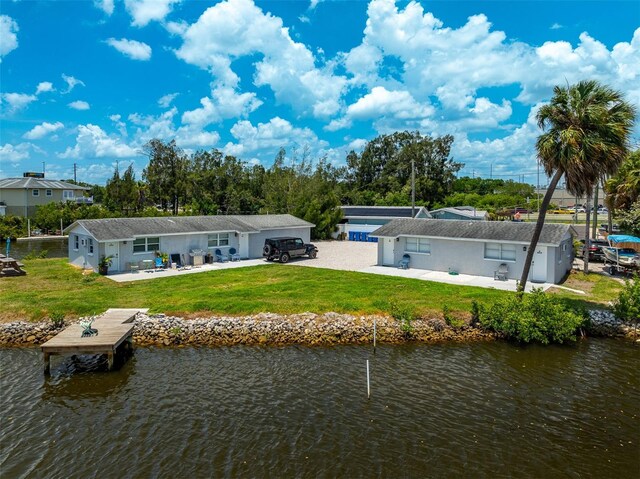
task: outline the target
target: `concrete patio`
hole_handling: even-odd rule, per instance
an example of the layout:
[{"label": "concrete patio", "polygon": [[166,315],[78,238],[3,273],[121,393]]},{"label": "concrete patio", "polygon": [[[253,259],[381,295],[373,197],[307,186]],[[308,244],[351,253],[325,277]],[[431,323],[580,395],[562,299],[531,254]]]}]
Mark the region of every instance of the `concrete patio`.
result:
[{"label": "concrete patio", "polygon": [[261,259],[252,259],[250,260],[230,261],[222,263],[205,264],[196,267],[190,266],[186,268],[174,269],[162,269],[156,270],[152,269],[135,271],[136,272],[110,274],[105,277],[117,282],[126,282],[147,280],[208,272],[245,267],[261,265],[267,264],[265,260]]}]

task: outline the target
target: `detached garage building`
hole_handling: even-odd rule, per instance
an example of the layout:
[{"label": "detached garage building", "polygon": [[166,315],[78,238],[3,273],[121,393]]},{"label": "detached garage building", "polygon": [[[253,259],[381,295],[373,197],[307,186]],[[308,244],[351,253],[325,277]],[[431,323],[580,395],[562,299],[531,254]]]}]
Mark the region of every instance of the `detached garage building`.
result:
[{"label": "detached garage building", "polygon": [[377,238],[369,238],[369,233],[386,224],[393,219],[402,218],[411,218],[413,212],[416,218],[431,218],[429,212],[423,207],[417,207],[412,211],[412,206],[342,206],[343,217],[337,226],[337,230],[334,234],[334,238],[338,238],[340,234],[344,233],[344,238],[353,241],[377,241]]},{"label": "detached garage building", "polygon": [[[471,275],[494,277],[497,271],[506,269],[506,279],[520,279],[535,224],[530,223],[422,219],[395,219],[370,234],[378,238],[378,265],[397,266],[405,253],[410,256],[409,267],[428,270],[460,273]],[[533,282],[559,283],[571,268],[573,260],[572,226],[560,224],[545,224],[535,252],[529,278]]]},{"label": "detached garage building", "polygon": [[113,259],[109,272],[122,272],[130,270],[130,265],[155,259],[156,252],[204,257],[218,249],[226,256],[230,248],[234,248],[243,259],[261,257],[265,238],[289,236],[302,238],[306,242],[310,242],[310,231],[315,225],[288,214],[281,215],[247,215],[119,218],[78,220],[64,230],[69,235],[68,260],[76,266],[97,271],[100,258],[111,255]]}]

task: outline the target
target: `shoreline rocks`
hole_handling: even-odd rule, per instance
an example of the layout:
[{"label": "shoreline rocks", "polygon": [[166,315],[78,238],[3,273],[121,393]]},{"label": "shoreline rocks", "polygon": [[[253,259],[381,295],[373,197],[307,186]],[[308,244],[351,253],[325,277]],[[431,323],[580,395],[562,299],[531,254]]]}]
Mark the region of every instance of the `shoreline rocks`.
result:
[{"label": "shoreline rocks", "polygon": [[[373,342],[373,326],[376,322],[376,339],[378,343],[396,344],[414,341],[428,343],[490,341],[498,338],[495,334],[467,325],[452,327],[440,318],[417,319],[412,321],[410,331],[403,330],[400,322],[389,316],[357,316],[330,312],[322,314],[307,313],[290,315],[267,313],[237,317],[221,316],[187,319],[160,314],[154,315],[138,314],[134,322],[133,341],[139,346],[222,346],[242,344],[249,345],[280,345],[295,344],[312,346],[346,344],[368,344]],[[65,327],[78,321],[67,321],[63,327],[56,327],[50,322],[19,322],[0,324],[0,346],[17,346],[40,345],[57,334]],[[626,336],[633,339],[635,333],[633,327],[624,324],[607,311],[590,311],[591,323],[588,328],[589,335],[613,337]]]}]

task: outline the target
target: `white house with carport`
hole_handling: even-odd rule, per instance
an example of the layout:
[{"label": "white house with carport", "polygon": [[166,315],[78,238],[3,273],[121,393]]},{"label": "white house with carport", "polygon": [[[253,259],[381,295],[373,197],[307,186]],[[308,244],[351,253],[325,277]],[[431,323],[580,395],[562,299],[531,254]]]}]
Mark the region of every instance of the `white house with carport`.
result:
[{"label": "white house with carport", "polygon": [[306,242],[310,242],[310,232],[313,224],[288,214],[272,215],[186,216],[170,217],[116,218],[78,220],[64,230],[69,236],[68,256],[70,263],[82,268],[97,270],[100,257],[112,256],[112,264],[108,272],[122,272],[131,270],[133,265],[141,267],[144,262],[154,261],[157,251],[188,258],[204,257],[218,249],[226,256],[233,247],[242,259],[262,257],[265,238],[289,236],[302,238]]},{"label": "white house with carport", "polygon": [[[504,279],[520,279],[531,238],[535,228],[535,223],[422,219],[395,219],[370,234],[379,239],[377,265],[397,266],[405,254],[409,255],[409,267],[421,269],[481,276],[496,277],[496,272],[504,270]],[[544,224],[530,271],[530,281],[540,283],[559,283],[571,269],[573,261],[572,227],[564,224]]]},{"label": "white house with carport", "polygon": [[431,218],[429,211],[425,208],[417,205],[413,210],[411,206],[341,206],[343,216],[338,225],[336,230],[333,234],[333,238],[337,238],[344,233],[344,238],[353,241],[369,241],[368,234],[385,224],[394,219],[401,218],[410,218],[414,216],[418,218]]}]

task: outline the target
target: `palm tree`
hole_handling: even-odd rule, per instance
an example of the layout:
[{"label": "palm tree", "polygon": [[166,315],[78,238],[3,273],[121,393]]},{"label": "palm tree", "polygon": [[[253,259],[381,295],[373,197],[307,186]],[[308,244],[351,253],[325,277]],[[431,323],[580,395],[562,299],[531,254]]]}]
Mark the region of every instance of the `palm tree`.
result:
[{"label": "palm tree", "polygon": [[[539,128],[545,130],[538,138],[536,144],[537,155],[547,175],[552,179],[543,200],[535,230],[531,240],[518,289],[524,291],[536,247],[543,227],[547,209],[554,191],[561,177],[564,175],[567,189],[572,195],[592,197],[593,187],[607,175],[615,173],[627,154],[629,137],[636,114],[635,107],[624,101],[623,94],[595,81],[582,81],[574,85],[564,87],[556,86],[550,103],[541,107],[536,116]],[[585,254],[585,272],[588,272],[588,254]],[[588,248],[589,234],[587,221],[586,247]]]}]

